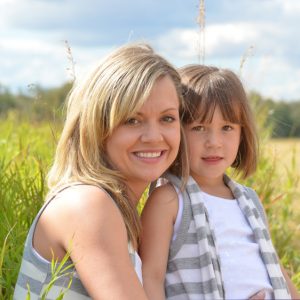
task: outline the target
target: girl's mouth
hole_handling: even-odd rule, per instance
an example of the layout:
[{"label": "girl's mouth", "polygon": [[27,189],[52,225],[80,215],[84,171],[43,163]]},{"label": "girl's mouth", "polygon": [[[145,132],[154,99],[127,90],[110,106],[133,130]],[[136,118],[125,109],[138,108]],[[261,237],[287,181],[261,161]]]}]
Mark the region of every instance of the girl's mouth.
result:
[{"label": "girl's mouth", "polygon": [[218,162],[223,159],[222,157],[218,156],[209,156],[207,157],[203,157],[202,159],[206,162],[211,163]]}]

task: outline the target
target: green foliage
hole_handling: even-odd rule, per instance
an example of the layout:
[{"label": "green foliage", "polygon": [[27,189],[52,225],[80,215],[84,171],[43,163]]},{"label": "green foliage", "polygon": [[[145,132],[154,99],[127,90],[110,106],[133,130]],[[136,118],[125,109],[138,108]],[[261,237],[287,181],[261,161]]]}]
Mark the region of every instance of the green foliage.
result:
[{"label": "green foliage", "polygon": [[297,102],[295,103],[291,103],[290,106],[291,107],[290,111],[291,113],[291,117],[293,121],[292,127],[291,131],[290,136],[295,136],[299,137],[300,135],[300,106]]},{"label": "green foliage", "polygon": [[20,92],[17,94],[13,94],[6,88],[0,86],[0,117],[5,118],[13,111],[18,118],[32,122],[38,122],[53,121],[57,122],[62,120],[62,107],[69,92],[72,86],[69,82],[60,87],[49,89],[44,89],[37,85],[29,85],[26,93]]},{"label": "green foliage", "polygon": [[[19,113],[11,112],[6,115],[6,120],[0,123],[0,255],[0,299],[12,299],[13,291],[20,265],[24,243],[29,227],[42,204],[47,190],[45,183],[45,177],[54,153],[56,141],[61,129],[60,122],[39,122],[35,119],[29,123],[19,118]],[[278,166],[278,158],[269,152],[267,146],[273,129],[268,118],[270,109],[269,104],[258,95],[253,93],[250,98],[254,108],[261,141],[261,154],[257,172],[244,183],[253,187],[258,193],[267,211],[273,241],[283,264],[288,271],[294,283],[300,290],[300,236],[298,227],[299,211],[295,210],[295,202],[299,195],[299,189],[296,188],[299,177],[296,168],[296,160],[297,156],[295,152],[287,169],[283,169]],[[57,270],[67,271],[58,262],[53,269],[54,278],[58,276]],[[139,205],[140,212],[146,199],[146,192]]]},{"label": "green foliage", "polygon": [[48,143],[51,138],[51,130],[49,126],[40,124],[38,127],[25,123],[18,124],[12,117],[5,122],[0,123],[0,187],[0,245],[1,249],[0,266],[0,281],[1,285],[0,292],[0,299],[10,299],[16,280],[22,255],[24,243],[28,230],[34,218],[42,204],[46,192],[45,181],[45,174],[49,164],[53,153],[53,143]]},{"label": "green foliage", "polygon": [[298,222],[300,215],[300,210],[295,210],[296,201],[299,197],[299,185],[300,175],[296,163],[297,156],[296,149],[290,149],[293,153],[287,168],[279,167],[278,162],[281,158],[272,153],[268,147],[269,137],[272,133],[274,124],[270,123],[268,116],[269,107],[267,103],[262,101],[253,95],[251,99],[256,113],[256,118],[260,135],[260,157],[258,167],[256,173],[248,179],[244,181],[245,184],[254,188],[257,192],[267,212],[272,239],[282,263],[292,278],[298,289],[300,289],[300,242],[300,234],[299,230],[297,231]]},{"label": "green foliage", "polygon": [[293,121],[291,113],[291,106],[286,103],[276,103],[278,104],[274,105],[273,112],[270,116],[269,118],[274,125],[273,136],[276,137],[287,137],[291,136],[291,132],[293,127]]},{"label": "green foliage", "polygon": [[292,102],[275,101],[271,99],[265,99],[259,94],[255,92],[250,92],[250,98],[257,103],[259,103],[268,109],[265,115],[265,125],[272,127],[271,135],[273,138],[290,137],[300,137],[300,117],[299,119],[300,111],[300,101]]},{"label": "green foliage", "polygon": [[0,86],[0,115],[4,116],[6,112],[12,109],[16,108],[17,105],[15,97],[9,92],[9,90]]},{"label": "green foliage", "polygon": [[51,272],[52,276],[50,281],[49,283],[44,290],[42,295],[41,298],[42,300],[46,300],[49,292],[57,280],[63,277],[64,278],[69,277],[69,281],[67,286],[63,289],[60,292],[60,293],[56,299],[57,300],[63,299],[64,296],[70,287],[71,286],[74,274],[74,268],[73,270],[74,265],[70,260],[70,251],[68,251],[64,257],[60,262],[54,259],[54,253],[51,254],[53,254],[53,258],[51,262]]},{"label": "green foliage", "polygon": [[[263,144],[261,151],[262,153],[257,172],[252,177],[245,181],[245,184],[253,187],[257,192],[267,212],[272,239],[282,263],[288,271],[291,276],[298,276],[300,272],[300,259],[299,246],[300,234],[296,229],[299,218],[299,211],[294,209],[296,200],[299,196],[299,189],[297,185],[299,181],[299,175],[292,160],[288,169],[278,168],[277,163],[278,157],[272,157],[267,147]],[[298,279],[298,290],[300,287]]]},{"label": "green foliage", "polygon": [[[0,85],[0,117],[5,118],[12,110],[21,119],[37,122],[44,121],[57,122],[61,122],[63,116],[61,112],[62,110],[63,104],[72,86],[72,83],[66,83],[59,87],[47,89],[41,87],[37,85],[29,85],[26,92],[21,91],[17,94],[12,93],[6,88]],[[282,102],[264,98],[259,94],[255,92],[251,92],[249,96],[262,104],[263,105],[268,107],[268,113],[266,123],[273,125],[272,137],[300,137],[300,101],[292,102]],[[241,66],[249,54],[247,50],[246,56],[242,58]],[[249,50],[251,52],[251,46]]]}]

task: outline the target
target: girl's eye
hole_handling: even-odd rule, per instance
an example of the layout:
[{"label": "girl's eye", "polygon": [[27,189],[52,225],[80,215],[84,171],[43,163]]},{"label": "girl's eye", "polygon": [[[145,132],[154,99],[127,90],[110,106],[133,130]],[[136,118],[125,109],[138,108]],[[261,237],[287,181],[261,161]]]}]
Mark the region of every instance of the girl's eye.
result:
[{"label": "girl's eye", "polygon": [[233,130],[233,126],[229,125],[225,125],[224,127],[223,125],[223,130],[225,131],[229,131]]},{"label": "girl's eye", "polygon": [[128,118],[130,119],[126,120],[125,124],[130,125],[136,125],[140,122],[136,119],[134,118]]},{"label": "girl's eye", "polygon": [[205,126],[201,125],[197,125],[197,126],[192,127],[192,131],[196,131],[201,132],[205,131]]}]

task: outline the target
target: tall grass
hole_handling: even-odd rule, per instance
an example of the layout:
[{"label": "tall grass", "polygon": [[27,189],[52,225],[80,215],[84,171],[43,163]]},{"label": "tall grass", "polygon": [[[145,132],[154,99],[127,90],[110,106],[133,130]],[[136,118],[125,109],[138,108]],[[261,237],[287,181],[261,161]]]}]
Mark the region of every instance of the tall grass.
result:
[{"label": "tall grass", "polygon": [[28,230],[34,218],[42,204],[46,192],[45,181],[45,175],[53,153],[54,146],[50,126],[41,124],[35,125],[27,123],[20,123],[11,115],[6,122],[0,122],[0,232],[0,299],[11,299],[18,272],[20,265],[24,243]]},{"label": "tall grass", "polygon": [[244,183],[253,187],[258,193],[267,213],[272,239],[282,263],[288,272],[295,284],[300,290],[300,235],[299,226],[300,210],[294,210],[295,204],[299,197],[299,192],[297,186],[299,180],[299,176],[295,164],[295,159],[291,159],[288,170],[278,168],[278,160],[281,157],[270,156],[268,145],[266,144],[262,146],[263,155],[260,160],[259,167],[255,175]]},{"label": "tall grass", "polygon": [[[13,291],[20,265],[25,238],[32,221],[43,203],[47,188],[45,184],[45,177],[54,153],[56,137],[61,129],[53,129],[54,125],[40,123],[36,124],[19,121],[12,115],[5,121],[0,121],[0,248],[0,299],[12,299]],[[273,241],[283,264],[287,270],[298,289],[300,288],[300,238],[298,221],[300,213],[294,210],[294,203],[299,198],[296,183],[299,179],[296,168],[296,160],[300,153],[294,153],[286,171],[278,167],[277,160],[281,159],[268,151],[268,144],[271,128],[265,129],[265,121],[268,111],[268,107],[262,107],[256,102],[255,107],[261,142],[261,155],[257,173],[244,183],[253,187],[258,193],[267,211]],[[145,201],[145,194],[139,207],[140,211]]]},{"label": "tall grass", "polygon": [[286,158],[271,151],[269,144],[272,131],[272,125],[266,125],[267,117],[269,109],[267,105],[260,102],[256,98],[252,98],[260,140],[260,155],[258,168],[254,175],[248,179],[243,183],[255,189],[259,195],[267,213],[272,240],[283,265],[299,290],[300,286],[300,229],[299,225],[300,213],[300,209],[295,210],[295,203],[299,198],[299,190],[298,186],[300,174],[297,166],[299,155],[296,151],[296,147],[289,149],[292,153],[289,157],[289,161],[285,161],[286,168],[283,168],[279,161]]}]

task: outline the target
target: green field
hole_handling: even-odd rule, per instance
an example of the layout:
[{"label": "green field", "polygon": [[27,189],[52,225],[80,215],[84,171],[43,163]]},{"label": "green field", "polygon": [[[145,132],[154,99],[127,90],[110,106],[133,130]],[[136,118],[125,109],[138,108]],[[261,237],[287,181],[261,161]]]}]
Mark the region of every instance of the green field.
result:
[{"label": "green field", "polygon": [[[278,166],[278,169],[282,171],[283,175],[287,174],[294,171],[296,176],[294,182],[295,187],[300,194],[300,179],[299,181],[300,175],[300,139],[273,139],[268,142],[268,146],[267,146],[271,159],[275,159]],[[300,197],[299,200],[294,203],[296,207],[300,210]],[[300,224],[300,219],[299,222]]]},{"label": "green field", "polygon": [[269,141],[268,147],[271,155],[277,158],[279,166],[285,169],[289,169],[291,167],[291,163],[295,160],[296,168],[298,171],[298,175],[300,175],[300,139],[290,139],[286,138],[288,139],[273,139]]},{"label": "green field", "polygon": [[[37,123],[21,122],[12,117],[0,122],[0,253],[0,299],[12,299],[13,290],[19,268],[25,238],[29,227],[33,219],[43,202],[47,188],[45,184],[47,171],[51,163],[54,152],[56,141],[60,131],[58,125],[46,123]],[[300,288],[300,234],[299,217],[300,213],[299,186],[299,168],[300,140],[290,140],[274,140],[266,141],[262,147],[261,156],[257,172],[244,182],[249,186],[252,186],[258,193],[267,211],[273,241],[283,264],[299,290]]]}]

